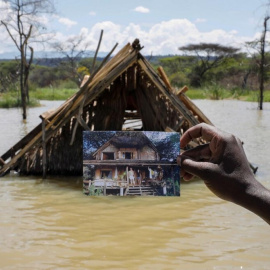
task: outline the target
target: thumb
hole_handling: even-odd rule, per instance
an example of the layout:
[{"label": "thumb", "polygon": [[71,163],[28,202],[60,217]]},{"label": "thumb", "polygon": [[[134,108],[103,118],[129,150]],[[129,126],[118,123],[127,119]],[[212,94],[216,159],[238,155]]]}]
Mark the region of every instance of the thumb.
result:
[{"label": "thumb", "polygon": [[181,155],[181,170],[183,170],[189,174],[196,176],[204,180],[206,180],[213,177],[216,173],[218,168],[218,165],[208,162],[198,162],[193,160],[186,156]]}]

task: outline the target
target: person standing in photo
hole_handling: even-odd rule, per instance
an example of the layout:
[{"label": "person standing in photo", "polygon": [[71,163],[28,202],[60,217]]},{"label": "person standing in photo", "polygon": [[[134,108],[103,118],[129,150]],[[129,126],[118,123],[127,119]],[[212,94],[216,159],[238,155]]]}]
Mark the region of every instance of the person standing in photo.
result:
[{"label": "person standing in photo", "polygon": [[130,170],[128,172],[129,183],[134,186],[135,184],[134,172],[132,168],[130,168]]},{"label": "person standing in photo", "polygon": [[141,183],[141,179],[142,175],[141,177],[141,172],[138,168],[137,173],[137,183],[140,187]]}]

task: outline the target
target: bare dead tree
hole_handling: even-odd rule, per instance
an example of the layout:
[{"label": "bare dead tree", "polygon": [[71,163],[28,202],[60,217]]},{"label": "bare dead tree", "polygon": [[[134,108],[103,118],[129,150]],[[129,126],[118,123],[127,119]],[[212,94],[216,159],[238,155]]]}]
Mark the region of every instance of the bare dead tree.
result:
[{"label": "bare dead tree", "polygon": [[264,85],[266,78],[266,69],[269,68],[269,64],[267,64],[266,57],[266,48],[269,44],[270,43],[266,41],[266,37],[268,30],[267,25],[270,18],[268,15],[264,17],[263,25],[263,29],[260,38],[250,42],[248,42],[245,44],[257,52],[258,53],[252,57],[256,58],[256,62],[258,67],[259,79],[259,95],[258,106],[261,111],[263,109],[264,89]]},{"label": "bare dead tree", "polygon": [[33,47],[29,45],[34,42],[42,42],[43,33],[46,28],[41,21],[39,16],[46,14],[50,14],[54,12],[53,0],[4,0],[6,5],[1,9],[1,17],[2,17],[0,26],[3,26],[18,50],[20,54],[20,81],[21,103],[23,110],[23,119],[26,119],[26,113],[27,99],[29,102],[29,86],[28,79],[33,59],[34,51]]},{"label": "bare dead tree", "polygon": [[63,56],[63,60],[61,63],[61,68],[63,68],[70,74],[70,78],[79,86],[80,85],[83,78],[83,76],[78,70],[78,65],[81,58],[87,56],[88,54],[87,50],[90,44],[86,40],[86,38],[84,34],[80,34],[80,35],[73,36],[64,41],[58,42],[53,43],[52,45],[53,49],[54,49]]},{"label": "bare dead tree", "polygon": [[268,20],[270,19],[269,15],[264,18],[263,29],[262,34],[260,42],[260,53],[261,57],[260,66],[260,88],[259,105],[259,109],[262,110],[263,108],[263,94],[264,90],[265,72],[265,54],[266,40],[267,26]]}]

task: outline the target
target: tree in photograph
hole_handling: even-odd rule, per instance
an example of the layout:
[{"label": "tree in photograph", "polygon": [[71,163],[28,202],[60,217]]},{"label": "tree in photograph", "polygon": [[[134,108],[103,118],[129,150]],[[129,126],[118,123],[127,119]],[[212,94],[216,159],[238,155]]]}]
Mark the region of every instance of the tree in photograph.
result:
[{"label": "tree in photograph", "polygon": [[80,60],[84,57],[88,55],[87,48],[88,50],[89,44],[89,43],[85,41],[85,35],[81,34],[77,36],[73,36],[69,38],[65,41],[57,42],[52,45],[55,50],[63,56],[63,61],[61,61],[60,65],[61,69],[65,70],[69,75],[70,79],[74,81],[79,87],[85,74],[89,73],[89,69],[84,67],[80,67],[79,64]]},{"label": "tree in photograph", "polygon": [[5,5],[1,9],[1,17],[2,17],[0,26],[4,27],[20,54],[20,69],[19,73],[20,77],[20,83],[21,103],[23,110],[23,119],[26,119],[26,111],[27,99],[29,102],[29,85],[28,80],[34,53],[34,48],[29,44],[36,42],[44,42],[44,30],[46,30],[44,23],[42,23],[42,15],[46,14],[50,14],[54,12],[54,6],[52,0],[4,0]]},{"label": "tree in photograph", "polygon": [[204,77],[206,73],[210,70],[219,66],[225,62],[229,58],[233,57],[240,49],[229,46],[224,46],[219,44],[213,43],[200,43],[198,44],[190,44],[186,46],[179,47],[179,50],[184,52],[190,55],[197,56],[197,63],[194,68],[191,82],[194,86],[201,86]]},{"label": "tree in photograph", "polygon": [[84,132],[83,135],[83,159],[94,159],[94,157],[92,155],[96,150],[111,139],[116,133],[115,131],[111,131],[101,132],[97,131],[95,132]]}]

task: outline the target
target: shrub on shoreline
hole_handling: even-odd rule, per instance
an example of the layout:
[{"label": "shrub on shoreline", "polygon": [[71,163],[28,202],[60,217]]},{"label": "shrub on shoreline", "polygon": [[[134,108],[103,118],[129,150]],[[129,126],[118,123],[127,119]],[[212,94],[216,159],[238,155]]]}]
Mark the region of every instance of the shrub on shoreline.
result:
[{"label": "shrub on shoreline", "polygon": [[[17,95],[17,93],[12,92],[10,93],[5,93],[1,95],[0,96],[0,108],[12,108],[21,107],[21,100]],[[40,104],[39,100],[34,98],[30,98],[29,103],[28,101],[27,106],[31,107],[35,107],[40,106]]]},{"label": "shrub on shoreline", "polygon": [[[198,99],[210,99],[214,100],[223,99],[233,99],[252,102],[258,102],[258,91],[251,91],[239,89],[235,89],[229,90],[222,88],[218,86],[211,86],[207,87],[195,89],[191,89],[186,92],[186,94],[189,98],[193,100]],[[78,89],[62,88],[48,88],[38,88],[34,90],[30,91],[30,101],[28,105],[30,107],[40,106],[39,100],[65,100],[71,96],[78,91]],[[18,96],[18,92],[12,92],[0,94],[0,108],[7,108],[20,107],[20,97]],[[270,102],[270,90],[264,91],[264,102]]]}]

